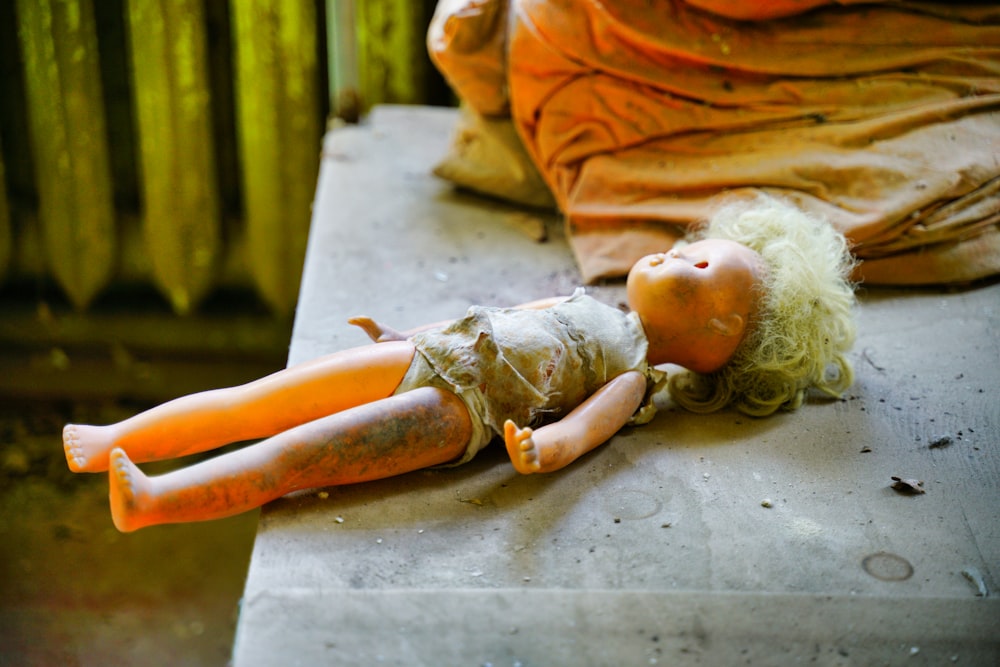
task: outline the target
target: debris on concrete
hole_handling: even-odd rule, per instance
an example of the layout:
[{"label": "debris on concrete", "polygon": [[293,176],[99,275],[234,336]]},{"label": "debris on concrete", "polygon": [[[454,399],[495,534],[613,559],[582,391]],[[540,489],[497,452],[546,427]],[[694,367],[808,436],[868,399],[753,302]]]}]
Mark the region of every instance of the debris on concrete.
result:
[{"label": "debris on concrete", "polygon": [[924,481],[913,479],[905,479],[898,476],[892,476],[893,483],[891,484],[891,488],[901,493],[916,495],[919,494],[923,494],[927,491],[923,487]]},{"label": "debris on concrete", "polygon": [[936,438],[929,443],[928,448],[933,449],[942,448],[950,446],[954,442],[952,436],[945,435]]}]

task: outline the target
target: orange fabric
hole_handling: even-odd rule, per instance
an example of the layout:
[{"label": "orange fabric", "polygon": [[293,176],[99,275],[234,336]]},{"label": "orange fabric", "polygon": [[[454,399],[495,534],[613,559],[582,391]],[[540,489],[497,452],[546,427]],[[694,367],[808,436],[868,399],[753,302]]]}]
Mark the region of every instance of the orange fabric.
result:
[{"label": "orange fabric", "polygon": [[506,0],[439,0],[427,37],[428,52],[438,69],[445,73],[450,85],[460,97],[470,103],[475,110],[486,116],[507,116],[509,111],[506,89],[506,61],[508,6]]},{"label": "orange fabric", "polygon": [[[1000,11],[993,6],[914,3],[838,4],[811,10],[820,0],[743,3],[724,0],[509,1],[480,2],[508,20],[494,23],[486,43],[506,75],[462,97],[481,113],[497,113],[507,103],[518,133],[567,217],[571,241],[586,280],[623,274],[639,256],[670,243],[687,226],[704,217],[721,191],[761,190],[786,197],[829,219],[849,236],[869,282],[926,283],[969,280],[1000,272]],[[463,71],[461,59],[435,57],[450,81]],[[742,5],[753,5],[757,14],[740,15]],[[748,22],[724,15],[768,19]]]}]

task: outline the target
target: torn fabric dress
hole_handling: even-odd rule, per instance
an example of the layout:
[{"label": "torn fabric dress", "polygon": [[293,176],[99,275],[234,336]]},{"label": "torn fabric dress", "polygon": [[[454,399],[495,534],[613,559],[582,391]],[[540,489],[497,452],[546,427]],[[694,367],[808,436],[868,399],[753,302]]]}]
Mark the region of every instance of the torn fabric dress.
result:
[{"label": "torn fabric dress", "polygon": [[882,285],[963,282],[1000,273],[1000,11],[996,3],[915,2],[903,0],[790,0],[762,3],[721,0],[558,0],[442,0],[427,39],[435,62],[469,109],[497,123],[507,117],[567,219],[570,242],[585,280],[624,275],[639,257],[668,248],[692,226],[709,215],[720,194],[780,196],[831,222],[845,234],[862,263],[855,278]]},{"label": "torn fabric dress", "polygon": [[502,436],[507,418],[522,426],[537,426],[559,420],[615,377],[632,370],[642,373],[647,378],[647,397],[631,423],[644,423],[653,417],[652,392],[665,375],[647,364],[647,340],[637,315],[606,306],[578,290],[569,300],[542,310],[471,307],[465,317],[445,327],[417,334],[410,339],[418,351],[396,394],[427,385],[454,391],[468,407],[473,423],[473,436],[463,457],[457,463],[467,462],[496,435]]}]

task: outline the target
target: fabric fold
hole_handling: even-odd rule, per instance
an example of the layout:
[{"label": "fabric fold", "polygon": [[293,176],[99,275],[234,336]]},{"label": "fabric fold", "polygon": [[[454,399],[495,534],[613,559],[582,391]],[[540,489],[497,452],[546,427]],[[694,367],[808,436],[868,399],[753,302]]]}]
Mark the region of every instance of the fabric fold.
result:
[{"label": "fabric fold", "polygon": [[[477,94],[477,99],[504,99],[521,141],[567,219],[569,237],[585,280],[622,276],[641,255],[664,249],[707,215],[721,197],[761,191],[785,198],[827,219],[845,233],[862,262],[858,279],[899,284],[962,282],[1000,273],[997,225],[1000,140],[1000,9],[988,4],[807,2],[797,14],[791,0],[766,5],[757,21],[733,19],[741,4],[720,0],[681,1],[478,0],[506,21],[491,23],[493,31],[506,30],[503,40],[493,33],[476,57],[491,57],[504,76],[487,81],[493,97]],[[448,81],[466,81],[471,71],[459,57],[441,58],[437,59]],[[500,107],[479,102],[481,113]]]}]

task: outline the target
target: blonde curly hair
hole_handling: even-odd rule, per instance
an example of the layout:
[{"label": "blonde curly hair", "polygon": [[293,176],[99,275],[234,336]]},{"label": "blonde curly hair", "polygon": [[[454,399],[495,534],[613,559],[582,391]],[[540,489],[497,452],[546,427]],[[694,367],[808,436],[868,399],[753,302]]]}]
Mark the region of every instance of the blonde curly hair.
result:
[{"label": "blonde curly hair", "polygon": [[751,416],[767,416],[780,409],[793,410],[801,405],[810,387],[837,398],[853,382],[853,369],[845,355],[853,344],[856,332],[854,320],[855,295],[849,276],[854,266],[845,238],[829,224],[812,217],[793,206],[763,194],[749,201],[730,201],[715,211],[707,225],[696,232],[696,238],[717,238],[734,240],[754,250],[763,258],[765,273],[761,287],[758,313],[747,336],[729,362],[720,370],[706,374],[688,372],[672,376],[669,386],[672,398],[681,406],[694,412],[711,412],[730,405]]}]

